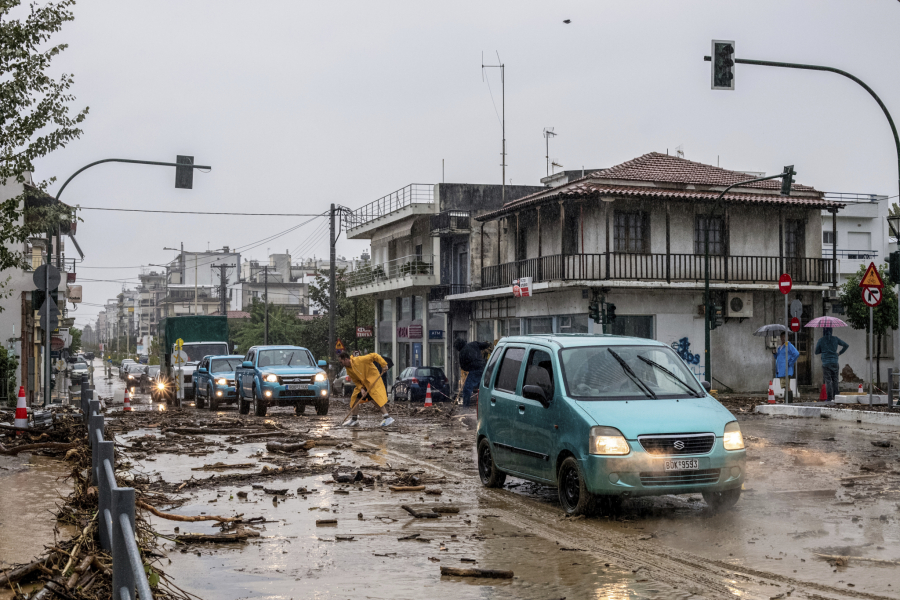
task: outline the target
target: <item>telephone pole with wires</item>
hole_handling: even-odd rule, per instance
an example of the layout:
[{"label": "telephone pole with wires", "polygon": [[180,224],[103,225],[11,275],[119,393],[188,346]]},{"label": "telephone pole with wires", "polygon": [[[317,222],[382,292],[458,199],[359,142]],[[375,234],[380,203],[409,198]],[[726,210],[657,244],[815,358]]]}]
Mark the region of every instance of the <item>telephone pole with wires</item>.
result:
[{"label": "telephone pole with wires", "polygon": [[264,300],[265,304],[264,313],[264,345],[268,345],[269,322],[268,315],[269,310],[268,303],[268,265],[264,265]]},{"label": "telephone pole with wires", "polygon": [[[485,65],[483,59],[482,53],[482,73],[484,81],[484,68],[499,68],[501,80],[501,121],[502,143],[501,155],[502,159],[501,165],[502,169],[502,203],[506,204],[506,179],[505,175],[506,161],[505,119],[505,66],[500,60],[499,53],[497,53],[498,65]],[[488,80],[489,91],[490,89],[490,84]]]},{"label": "telephone pole with wires", "polygon": [[219,290],[220,300],[220,311],[222,315],[227,316],[227,293],[228,289],[227,276],[227,271],[233,268],[232,265],[225,264],[221,265],[214,265],[210,268],[219,270],[220,280]]},{"label": "telephone pole with wires", "polygon": [[336,215],[339,214],[334,203],[330,204],[330,263],[329,286],[329,354],[333,357],[329,362],[333,364],[334,360],[333,352],[336,344],[335,334],[336,318],[336,240]]}]

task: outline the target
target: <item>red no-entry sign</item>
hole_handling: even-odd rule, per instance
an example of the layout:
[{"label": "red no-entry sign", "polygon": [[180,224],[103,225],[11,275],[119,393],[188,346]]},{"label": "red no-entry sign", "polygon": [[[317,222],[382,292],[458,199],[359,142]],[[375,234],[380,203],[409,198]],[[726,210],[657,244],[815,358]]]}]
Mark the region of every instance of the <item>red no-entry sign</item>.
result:
[{"label": "red no-entry sign", "polygon": [[787,294],[791,291],[792,287],[792,280],[789,274],[785,274],[780,275],[779,284],[779,289],[782,294]]},{"label": "red no-entry sign", "polygon": [[790,330],[793,332],[798,332],[800,329],[800,320],[796,317],[791,319],[790,324]]}]

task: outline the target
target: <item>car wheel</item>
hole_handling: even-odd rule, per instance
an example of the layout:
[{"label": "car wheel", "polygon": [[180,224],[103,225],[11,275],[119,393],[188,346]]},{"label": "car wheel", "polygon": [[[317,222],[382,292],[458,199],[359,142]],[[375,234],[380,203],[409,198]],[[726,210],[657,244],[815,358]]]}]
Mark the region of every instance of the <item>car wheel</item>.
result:
[{"label": "car wheel", "polygon": [[482,438],[478,445],[477,457],[479,474],[482,484],[487,487],[497,488],[502,487],[506,479],[506,473],[497,468],[493,458],[490,441],[486,438]]},{"label": "car wheel", "polygon": [[260,394],[258,388],[254,387],[253,390],[253,411],[256,416],[261,417],[265,417],[267,413],[267,406],[264,400],[258,395]]},{"label": "car wheel", "polygon": [[714,512],[718,512],[731,509],[737,502],[740,498],[741,492],[741,488],[729,489],[731,490],[703,492],[703,497],[706,502],[709,509]]},{"label": "car wheel", "polygon": [[315,401],[315,405],[316,415],[323,416],[328,414],[330,402],[328,398],[318,399]]},{"label": "car wheel", "polygon": [[210,385],[207,389],[207,395],[209,407],[209,411],[217,411],[219,407],[219,401],[217,397],[216,398],[213,391]]},{"label": "car wheel", "polygon": [[239,414],[246,415],[249,413],[250,407],[250,403],[244,400],[242,392],[242,388],[238,382],[237,392],[238,398],[238,408]]},{"label": "car wheel", "polygon": [[558,479],[558,493],[560,502],[567,515],[571,516],[591,514],[594,506],[594,496],[586,487],[583,474],[575,458],[570,456],[565,459],[560,467]]},{"label": "car wheel", "polygon": [[201,396],[198,392],[196,385],[192,387],[195,401],[195,405],[197,409],[202,409],[206,406],[206,402]]}]

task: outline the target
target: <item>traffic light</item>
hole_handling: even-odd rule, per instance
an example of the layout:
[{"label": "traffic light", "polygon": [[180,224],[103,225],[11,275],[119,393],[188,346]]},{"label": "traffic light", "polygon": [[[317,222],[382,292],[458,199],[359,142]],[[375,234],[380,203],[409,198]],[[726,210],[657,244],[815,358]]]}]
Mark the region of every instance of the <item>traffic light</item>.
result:
[{"label": "traffic light", "polygon": [[601,323],[600,308],[599,301],[595,300],[589,304],[589,318],[593,320],[596,323]]},{"label": "traffic light", "polygon": [[724,325],[724,315],[723,306],[718,304],[708,304],[709,314],[709,327],[711,331],[721,326]]},{"label": "traffic light", "polygon": [[712,90],[734,90],[734,41],[713,40],[712,45]]},{"label": "traffic light", "polygon": [[889,277],[893,283],[900,283],[900,251],[896,251],[889,254]]},{"label": "traffic light", "polygon": [[784,167],[781,189],[780,194],[786,196],[790,196],[791,186],[795,181],[792,177],[797,174],[794,170],[793,165],[789,165]]},{"label": "traffic light", "polygon": [[616,306],[610,303],[606,303],[606,311],[607,323],[611,323],[615,322],[616,316]]}]

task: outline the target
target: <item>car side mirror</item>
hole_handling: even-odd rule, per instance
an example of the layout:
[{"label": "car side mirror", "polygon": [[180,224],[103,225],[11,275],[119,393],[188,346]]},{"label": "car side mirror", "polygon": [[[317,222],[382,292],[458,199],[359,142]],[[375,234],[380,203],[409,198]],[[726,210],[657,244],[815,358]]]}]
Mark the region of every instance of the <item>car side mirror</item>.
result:
[{"label": "car side mirror", "polygon": [[708,392],[711,390],[711,386],[710,382],[706,381],[702,381],[701,383],[704,389]]},{"label": "car side mirror", "polygon": [[549,400],[546,396],[545,391],[540,386],[534,385],[525,385],[523,388],[523,396],[528,399],[540,402],[546,408],[549,404]]},{"label": "car side mirror", "polygon": [[244,368],[248,368],[252,369],[253,367],[253,363],[250,361],[243,361],[242,366]]},{"label": "car side mirror", "polygon": [[319,360],[317,364],[318,364],[319,367],[323,368],[327,367],[327,361],[323,360]]},{"label": "car side mirror", "polygon": [[204,367],[200,367],[199,369],[198,367],[198,372],[201,373],[208,373],[208,370]]}]

